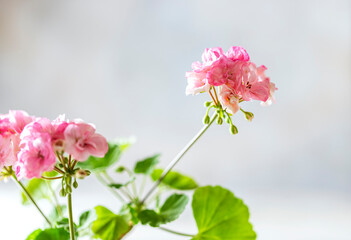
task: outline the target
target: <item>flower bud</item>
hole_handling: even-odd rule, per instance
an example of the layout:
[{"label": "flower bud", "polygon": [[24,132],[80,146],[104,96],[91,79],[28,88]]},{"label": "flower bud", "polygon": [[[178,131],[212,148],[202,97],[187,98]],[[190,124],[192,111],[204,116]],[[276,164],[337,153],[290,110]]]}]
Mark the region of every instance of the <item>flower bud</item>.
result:
[{"label": "flower bud", "polygon": [[212,102],[210,101],[208,101],[204,103],[205,107],[209,107],[210,106]]},{"label": "flower bud", "polygon": [[63,188],[62,188],[59,193],[61,197],[65,197],[66,195],[66,193]]},{"label": "flower bud", "polygon": [[78,186],[78,182],[77,184],[76,178],[73,183],[73,187],[76,189]]},{"label": "flower bud", "polygon": [[210,123],[210,118],[207,114],[203,120],[203,123],[207,125],[208,124]]},{"label": "flower bud", "polygon": [[83,179],[91,174],[91,172],[87,170],[79,169],[75,172],[75,178],[82,179]]},{"label": "flower bud", "polygon": [[218,125],[222,125],[223,121],[222,117],[218,117],[217,122]]},{"label": "flower bud", "polygon": [[231,125],[230,131],[232,132],[230,133],[234,135],[238,133],[238,130],[236,126],[235,125]]},{"label": "flower bud", "polygon": [[254,117],[254,114],[250,112],[244,112],[245,114],[246,119],[251,122]]},{"label": "flower bud", "polygon": [[67,176],[65,179],[66,184],[70,186],[72,181],[70,180],[72,180],[70,176]]},{"label": "flower bud", "polygon": [[72,194],[72,190],[71,186],[67,185],[66,188],[66,193],[70,194],[71,192]]},{"label": "flower bud", "polygon": [[121,166],[119,167],[118,167],[115,171],[119,173],[123,172],[124,170],[125,172],[125,167]]}]

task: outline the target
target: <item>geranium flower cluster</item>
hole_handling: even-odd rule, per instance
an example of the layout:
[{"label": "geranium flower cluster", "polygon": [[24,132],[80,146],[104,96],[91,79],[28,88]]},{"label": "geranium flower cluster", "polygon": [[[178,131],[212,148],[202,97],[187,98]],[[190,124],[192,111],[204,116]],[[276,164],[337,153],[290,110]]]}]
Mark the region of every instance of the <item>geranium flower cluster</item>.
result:
[{"label": "geranium flower cluster", "polygon": [[233,114],[239,110],[238,104],[240,100],[247,101],[254,100],[258,100],[268,104],[274,101],[273,94],[276,89],[274,83],[270,82],[269,78],[265,76],[265,70],[268,69],[264,66],[257,67],[253,62],[251,62],[248,54],[245,49],[241,47],[233,46],[225,54],[221,47],[213,48],[207,48],[202,55],[202,62],[193,62],[192,67],[193,71],[185,73],[188,81],[188,85],[186,89],[186,95],[195,95],[202,92],[210,92],[212,86],[213,87],[221,86],[219,93],[219,100],[223,106],[233,113]]},{"label": "geranium flower cluster", "polygon": [[[195,95],[199,93],[208,92],[211,96],[214,106],[230,114],[234,114],[240,109],[239,102],[255,100],[261,101],[262,105],[270,105],[274,100],[273,94],[277,89],[275,86],[265,74],[266,67],[262,65],[258,67],[251,61],[249,56],[245,49],[237,46],[232,46],[225,54],[221,47],[213,48],[206,48],[202,55],[202,62],[194,62],[192,65],[192,71],[185,73],[188,83],[186,90],[186,95]],[[247,118],[251,121],[253,114],[242,110]],[[220,90],[217,96],[216,87]]]},{"label": "geranium flower cluster", "polygon": [[71,121],[65,120],[63,115],[52,121],[46,118],[38,118],[30,115],[23,111],[9,111],[9,114],[0,115],[0,172],[5,167],[11,166],[15,172],[18,179],[25,178],[29,179],[34,178],[40,178],[44,172],[54,170],[57,160],[61,156],[68,155],[77,161],[84,161],[91,155],[99,157],[103,157],[108,150],[108,145],[106,140],[102,135],[95,133],[95,127],[91,124],[86,123],[80,120]]}]

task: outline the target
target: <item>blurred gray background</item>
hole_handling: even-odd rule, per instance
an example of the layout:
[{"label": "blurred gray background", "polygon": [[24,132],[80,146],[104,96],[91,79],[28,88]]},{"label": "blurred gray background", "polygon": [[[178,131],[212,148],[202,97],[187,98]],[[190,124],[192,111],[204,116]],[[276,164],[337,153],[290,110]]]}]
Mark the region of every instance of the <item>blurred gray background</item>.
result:
[{"label": "blurred gray background", "polygon": [[[0,2],[0,113],[6,113],[10,109],[23,109],[34,115],[55,118],[63,112],[69,119],[80,118],[97,125],[97,130],[109,139],[135,136],[138,140],[123,157],[121,163],[131,167],[137,159],[162,152],[161,165],[165,166],[202,126],[204,111],[203,102],[210,99],[205,95],[185,97],[185,72],[191,70],[191,62],[200,60],[203,48],[220,46],[226,49],[235,44],[246,48],[253,62],[269,67],[267,73],[280,89],[276,92],[277,103],[270,107],[262,107],[256,102],[244,104],[245,109],[255,114],[255,119],[250,124],[239,112],[234,118],[240,134],[231,136],[226,125],[212,127],[177,166],[177,170],[193,176],[200,184],[224,185],[249,204],[251,219],[260,240],[351,240],[351,234],[351,59],[351,2],[347,0],[243,1],[138,0],[118,1],[4,1]],[[13,183],[0,183],[0,223],[1,239],[22,240],[33,230],[41,226],[42,220],[33,207],[21,207],[18,191]],[[119,205],[113,196],[99,185],[93,176],[82,182],[74,195],[75,217],[82,211],[100,204],[106,205],[117,212]],[[126,239],[186,239],[154,229],[141,227],[134,230]],[[195,233],[196,227],[189,208],[183,216],[168,227],[184,232]]]}]

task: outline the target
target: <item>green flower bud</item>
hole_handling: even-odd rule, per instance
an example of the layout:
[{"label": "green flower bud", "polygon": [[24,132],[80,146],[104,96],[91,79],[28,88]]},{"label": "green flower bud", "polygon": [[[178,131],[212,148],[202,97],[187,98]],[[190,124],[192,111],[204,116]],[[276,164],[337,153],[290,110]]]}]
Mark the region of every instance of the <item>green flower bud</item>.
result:
[{"label": "green flower bud", "polygon": [[125,172],[125,167],[121,166],[119,167],[118,167],[115,171],[119,173],[123,172],[124,170]]},{"label": "green flower bud", "polygon": [[77,184],[76,178],[73,183],[73,187],[76,189],[78,186],[78,182]]},{"label": "green flower bud", "polygon": [[251,122],[254,117],[254,114],[250,112],[244,112],[245,114],[246,119]]},{"label": "green flower bud", "polygon": [[208,101],[204,103],[205,107],[209,107],[212,103],[211,101]]},{"label": "green flower bud", "polygon": [[232,132],[230,133],[234,135],[238,133],[238,130],[236,126],[235,125],[231,125],[230,131]]},{"label": "green flower bud", "polygon": [[210,118],[207,114],[203,120],[203,123],[207,125],[208,124],[210,123]]},{"label": "green flower bud", "polygon": [[64,189],[62,188],[59,193],[59,194],[61,197],[65,197],[66,195],[66,193]]},{"label": "green flower bud", "polygon": [[220,117],[218,117],[217,122],[218,125],[222,125],[223,121],[224,120]]},{"label": "green flower bud", "polygon": [[65,179],[66,184],[70,186],[72,181],[71,177],[69,176],[68,175]]},{"label": "green flower bud", "polygon": [[72,193],[72,189],[71,186],[67,185],[66,188],[66,192],[68,193]]}]

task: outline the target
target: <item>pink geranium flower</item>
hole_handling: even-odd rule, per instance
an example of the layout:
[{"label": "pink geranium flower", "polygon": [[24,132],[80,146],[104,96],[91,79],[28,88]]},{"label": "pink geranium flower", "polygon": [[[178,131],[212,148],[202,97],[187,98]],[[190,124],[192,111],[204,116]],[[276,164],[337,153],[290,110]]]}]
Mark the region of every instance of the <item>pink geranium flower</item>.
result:
[{"label": "pink geranium flower", "polygon": [[265,102],[269,96],[270,80],[264,75],[265,67],[263,66],[256,68],[256,64],[249,62],[241,62],[241,70],[239,74],[239,79],[241,79],[241,85],[239,89],[239,92],[243,100],[248,101],[253,100],[257,100]]},{"label": "pink geranium flower", "polygon": [[95,133],[95,128],[93,125],[81,122],[74,122],[69,124],[66,128],[64,132],[65,140],[65,151],[73,156],[74,159],[78,161],[84,161],[91,155],[98,157],[104,157],[104,156],[108,150],[108,145],[106,139],[102,135]]},{"label": "pink geranium flower", "polygon": [[14,152],[14,148],[13,144],[12,139],[11,137],[4,137],[0,135],[0,173],[4,166],[9,166],[13,165],[16,161],[17,159]]},{"label": "pink geranium flower", "polygon": [[41,137],[44,133],[44,135],[48,134],[50,137],[51,144],[53,145],[54,151],[59,151],[64,150],[64,132],[69,123],[64,120],[64,116],[60,116],[52,122],[49,119],[45,118],[39,118],[34,121],[26,126],[21,134],[21,140],[22,140],[21,144],[25,143],[26,141],[30,141],[34,138],[37,137]]},{"label": "pink geranium flower", "polygon": [[8,116],[12,127],[17,133],[21,133],[25,126],[31,122],[35,119],[34,117],[29,115],[27,112],[20,110],[10,110]]},{"label": "pink geranium flower", "polygon": [[224,85],[221,89],[220,93],[219,94],[219,100],[224,110],[225,108],[229,113],[234,114],[240,109],[239,102],[240,96],[235,93],[232,89]]},{"label": "pink geranium flower", "polygon": [[238,67],[238,62],[232,60],[225,57],[221,57],[218,61],[214,62],[211,69],[207,74],[207,78],[210,85],[215,86],[220,86],[224,84],[227,84],[231,86],[233,90],[236,90],[239,84],[240,84],[240,80],[238,78],[238,74],[239,76],[241,70],[239,65]]},{"label": "pink geranium flower", "polygon": [[209,66],[213,64],[216,61],[222,57],[225,56],[223,51],[222,48],[218,47],[214,47],[216,48],[206,48],[203,53],[202,56],[202,61],[204,66]]},{"label": "pink geranium flower", "polygon": [[250,59],[250,58],[248,54],[245,49],[239,46],[233,46],[227,51],[226,56],[230,59],[236,61],[234,60],[249,61]]},{"label": "pink geranium flower", "polygon": [[20,179],[24,177],[29,179],[34,178],[40,178],[44,172],[53,170],[56,162],[56,159],[51,142],[51,138],[49,134],[43,134],[39,137],[36,137],[31,140],[27,139],[26,144],[22,146],[20,151],[17,156],[18,160],[14,167],[16,174],[17,178]]},{"label": "pink geranium flower", "polygon": [[201,72],[191,71],[193,72],[188,72],[187,71],[186,76],[188,83],[188,84],[186,88],[186,95],[195,95],[199,93],[206,92],[208,92],[210,88],[210,86],[207,81],[205,72]]}]

